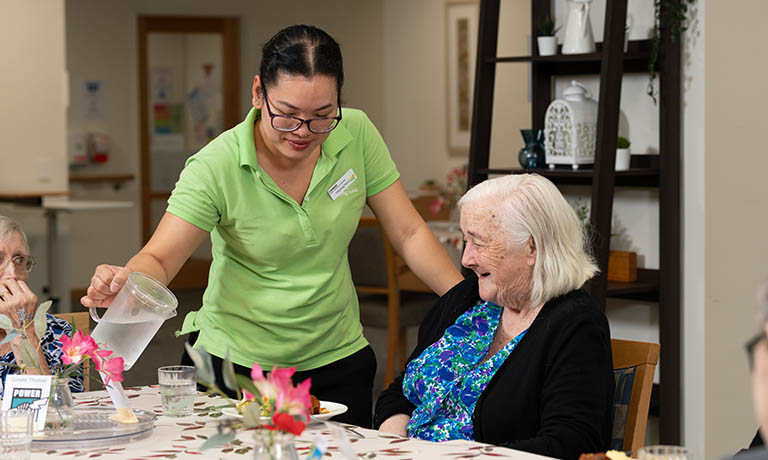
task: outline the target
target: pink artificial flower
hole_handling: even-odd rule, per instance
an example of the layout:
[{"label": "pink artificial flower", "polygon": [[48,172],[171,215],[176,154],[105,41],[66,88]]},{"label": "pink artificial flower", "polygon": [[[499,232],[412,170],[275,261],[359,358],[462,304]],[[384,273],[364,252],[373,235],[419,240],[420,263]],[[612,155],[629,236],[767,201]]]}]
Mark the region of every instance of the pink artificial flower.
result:
[{"label": "pink artificial flower", "polygon": [[447,204],[447,200],[441,195],[437,195],[433,201],[430,205],[430,208],[433,216],[437,216],[443,207]]},{"label": "pink artificial flower", "polygon": [[62,362],[65,364],[78,364],[86,357],[98,348],[98,347],[93,338],[89,334],[84,334],[78,330],[71,338],[65,335],[61,336],[62,350]]},{"label": "pink artificial flower", "polygon": [[104,374],[105,378],[105,385],[108,385],[111,380],[122,382],[123,378],[122,373],[124,369],[124,361],[122,357],[116,357],[104,361],[101,367],[100,372]]},{"label": "pink artificial flower", "polygon": [[311,406],[310,388],[311,384],[311,379],[307,379],[295,387],[290,382],[289,385],[281,388],[276,399],[275,412],[280,413],[287,413],[293,417],[298,416],[305,421],[309,421],[309,410]]},{"label": "pink artificial flower", "polygon": [[109,384],[110,379],[122,383],[123,379],[122,373],[124,369],[124,361],[122,357],[110,357],[113,353],[112,351],[104,349],[96,349],[91,353],[91,357],[93,360],[95,370],[101,372],[105,375],[105,385]]},{"label": "pink artificial flower", "polygon": [[274,404],[277,399],[280,392],[288,386],[292,385],[291,377],[295,372],[295,367],[283,369],[274,368],[266,378],[261,368],[258,363],[254,363],[251,373],[251,378],[254,384],[260,392],[264,402]]}]

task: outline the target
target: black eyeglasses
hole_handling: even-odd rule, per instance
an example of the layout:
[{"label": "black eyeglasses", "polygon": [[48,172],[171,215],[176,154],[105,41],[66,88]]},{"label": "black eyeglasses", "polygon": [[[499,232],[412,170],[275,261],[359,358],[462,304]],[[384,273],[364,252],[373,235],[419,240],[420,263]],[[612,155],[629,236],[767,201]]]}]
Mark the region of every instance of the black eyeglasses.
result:
[{"label": "black eyeglasses", "polygon": [[754,351],[756,347],[759,343],[763,341],[767,338],[766,333],[764,328],[763,330],[752,338],[745,344],[745,348],[747,353],[748,361],[750,370],[752,370],[754,365]]},{"label": "black eyeglasses", "polygon": [[334,117],[326,117],[306,119],[286,115],[274,114],[271,110],[267,95],[266,88],[263,88],[264,99],[267,110],[271,120],[271,125],[275,130],[283,132],[292,132],[298,130],[305,122],[312,133],[326,133],[332,131],[338,124],[342,118],[341,111],[340,94],[337,95],[338,116]]}]

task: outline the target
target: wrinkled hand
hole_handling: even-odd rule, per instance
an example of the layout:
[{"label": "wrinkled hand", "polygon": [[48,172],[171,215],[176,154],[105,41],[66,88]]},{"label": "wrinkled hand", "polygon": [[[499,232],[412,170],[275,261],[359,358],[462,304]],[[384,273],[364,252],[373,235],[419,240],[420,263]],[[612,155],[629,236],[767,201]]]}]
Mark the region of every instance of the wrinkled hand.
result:
[{"label": "wrinkled hand", "polygon": [[132,270],[126,267],[103,264],[97,267],[95,273],[91,279],[91,283],[87,290],[87,294],[80,299],[81,304],[86,307],[107,307],[111,304],[115,297],[126,281],[128,276]]},{"label": "wrinkled hand", "polygon": [[24,322],[31,321],[34,317],[38,304],[38,297],[33,293],[25,282],[21,280],[11,279],[0,279],[0,313],[8,316],[17,328],[20,328]]},{"label": "wrinkled hand", "polygon": [[406,428],[408,423],[410,420],[410,416],[403,414],[395,414],[384,421],[379,428],[379,431],[391,433],[401,436],[408,437]]}]

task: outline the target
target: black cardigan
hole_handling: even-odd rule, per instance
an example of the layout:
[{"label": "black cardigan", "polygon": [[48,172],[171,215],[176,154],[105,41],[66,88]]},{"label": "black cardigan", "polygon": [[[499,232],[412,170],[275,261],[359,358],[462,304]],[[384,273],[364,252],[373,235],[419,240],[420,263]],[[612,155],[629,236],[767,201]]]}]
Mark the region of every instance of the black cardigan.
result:
[{"label": "black cardigan", "polygon": [[[609,327],[605,315],[585,290],[579,289],[550,300],[545,304],[521,341],[500,367],[478,399],[473,416],[474,437],[477,441],[558,458],[578,458],[581,453],[607,451],[611,440],[614,382]],[[477,277],[471,276],[458,284],[438,300],[426,316],[419,330],[418,343],[408,361],[415,359],[429,346],[441,338],[447,328],[479,300]],[[379,396],[374,416],[374,426],[378,428],[390,416],[401,413],[410,415],[415,408],[403,395],[403,373]]]}]

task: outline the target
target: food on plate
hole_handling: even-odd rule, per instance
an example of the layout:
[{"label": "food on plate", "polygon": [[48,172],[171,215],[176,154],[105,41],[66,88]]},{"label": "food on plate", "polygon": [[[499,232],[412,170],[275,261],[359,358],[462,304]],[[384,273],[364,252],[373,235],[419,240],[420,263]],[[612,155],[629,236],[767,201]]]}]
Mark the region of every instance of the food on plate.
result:
[{"label": "food on plate", "polygon": [[315,396],[310,394],[311,402],[310,414],[312,415],[316,415],[321,413],[321,409],[319,400]]},{"label": "food on plate", "polygon": [[[321,407],[318,398],[310,394],[311,402],[310,414],[315,415],[329,413],[329,410]],[[238,402],[234,405],[239,415],[243,415],[248,405],[258,402],[255,400],[250,400],[246,399]],[[260,416],[264,417],[270,417],[272,414],[272,407],[265,398],[261,406]]]}]

